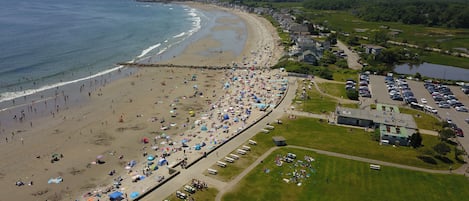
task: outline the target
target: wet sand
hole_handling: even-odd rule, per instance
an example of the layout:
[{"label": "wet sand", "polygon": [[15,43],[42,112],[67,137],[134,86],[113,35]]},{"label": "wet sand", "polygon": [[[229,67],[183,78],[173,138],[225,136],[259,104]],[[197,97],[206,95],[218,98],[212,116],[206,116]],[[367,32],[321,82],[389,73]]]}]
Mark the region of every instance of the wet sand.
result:
[{"label": "wet sand", "polygon": [[[265,102],[273,102],[277,97],[265,92],[265,89],[275,85],[267,80],[272,79],[279,79],[274,72],[266,71],[251,72],[207,71],[195,69],[143,68],[133,73],[125,72],[125,78],[104,84],[98,80],[93,92],[81,92],[80,104],[67,108],[63,101],[58,108],[49,101],[48,110],[43,113],[41,118],[36,118],[32,125],[27,121],[19,122],[12,128],[7,128],[4,134],[9,138],[8,143],[2,138],[0,147],[2,166],[0,173],[1,188],[0,193],[1,200],[86,200],[88,192],[94,195],[109,188],[113,179],[120,175],[124,178],[121,188],[123,192],[142,191],[148,188],[149,179],[134,183],[130,182],[131,177],[143,174],[142,170],[147,162],[143,154],[153,155],[159,160],[164,152],[172,154],[166,158],[169,164],[175,163],[182,159],[185,154],[189,161],[197,158],[207,149],[227,137],[250,121],[226,122],[231,131],[209,134],[200,131],[204,122],[208,129],[213,129],[223,122],[219,115],[223,113],[230,112],[231,121],[237,111],[229,112],[230,103],[239,110],[240,104],[233,102],[243,89],[264,98]],[[210,37],[205,37],[193,43],[180,55],[167,62],[177,64],[222,65],[235,63],[239,65],[268,65],[280,57],[281,49],[276,46],[275,29],[266,21],[245,13],[225,10],[236,14],[247,25],[247,41],[241,56],[228,52],[213,52],[216,56],[198,53],[210,52],[210,48],[217,47],[220,42]],[[153,172],[151,177],[167,175],[167,171],[162,165],[159,170]],[[249,79],[253,85],[246,86],[241,82],[234,82],[233,77]],[[130,160],[136,160],[137,164],[130,173],[125,168]],[[63,182],[56,184],[47,184],[49,178],[63,177]],[[200,150],[192,150],[193,144],[207,142],[207,146]],[[262,113],[251,105],[250,120]],[[206,9],[220,9],[209,5],[192,4],[191,6]],[[180,143],[183,138],[190,139],[189,148],[182,148]],[[246,94],[242,114],[249,107],[250,102]],[[65,101],[65,95],[58,93],[58,100]],[[16,181],[22,181],[25,186],[15,186]],[[57,154],[57,161],[51,161],[53,154]],[[112,177],[107,174],[112,170],[117,171]],[[227,82],[231,83],[231,88],[224,88]],[[101,158],[102,164],[96,164],[97,158]],[[222,31],[230,26],[216,28]],[[57,112],[50,114],[51,106]],[[190,111],[194,111],[195,115],[191,118]],[[142,143],[144,138],[148,139],[148,143]],[[166,146],[172,142],[177,142],[170,146]],[[33,185],[28,185],[31,180]]]}]

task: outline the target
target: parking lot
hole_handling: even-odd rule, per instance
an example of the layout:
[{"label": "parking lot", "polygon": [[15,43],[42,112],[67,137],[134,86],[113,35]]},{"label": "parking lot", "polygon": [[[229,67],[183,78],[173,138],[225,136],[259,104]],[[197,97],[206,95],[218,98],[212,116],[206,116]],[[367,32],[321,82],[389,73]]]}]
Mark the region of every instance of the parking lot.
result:
[{"label": "parking lot", "polygon": [[[421,98],[425,98],[427,101],[427,103],[422,105],[428,105],[439,111],[435,115],[442,120],[451,119],[458,127],[462,129],[466,137],[458,137],[458,139],[465,149],[465,150],[469,151],[469,124],[465,122],[465,118],[469,118],[469,112],[460,112],[456,111],[454,107],[446,108],[439,108],[438,104],[434,101],[431,94],[427,90],[424,86],[424,82],[419,82],[410,80],[406,80],[410,89],[413,93],[419,104],[422,104]],[[370,75],[370,83],[369,87],[373,96],[369,99],[362,99],[365,101],[373,103],[376,99],[377,102],[402,106],[407,105],[404,101],[397,101],[391,99],[385,81],[385,76]],[[454,94],[459,100],[462,103],[467,107],[469,106],[469,96],[462,92],[459,86],[448,86]]]}]

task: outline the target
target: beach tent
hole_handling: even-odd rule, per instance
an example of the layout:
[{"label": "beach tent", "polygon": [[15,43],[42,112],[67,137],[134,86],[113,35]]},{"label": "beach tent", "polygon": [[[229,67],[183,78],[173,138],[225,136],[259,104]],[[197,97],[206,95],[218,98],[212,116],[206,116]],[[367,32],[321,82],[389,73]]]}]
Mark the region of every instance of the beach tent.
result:
[{"label": "beach tent", "polygon": [[131,160],[128,165],[131,167],[133,167],[138,163],[134,160]]},{"label": "beach tent", "polygon": [[195,146],[195,150],[200,150],[201,148],[200,144],[196,144]]},{"label": "beach tent", "polygon": [[162,166],[168,163],[166,159],[162,158],[164,159],[161,159],[158,161],[158,165],[161,166]]},{"label": "beach tent", "polygon": [[152,155],[149,155],[147,158],[148,161],[152,161],[156,158]]},{"label": "beach tent", "polygon": [[208,130],[206,125],[202,125],[201,127],[201,131],[207,131]]},{"label": "beach tent", "polygon": [[133,199],[137,198],[139,195],[139,193],[137,192],[133,192],[130,194],[130,198]]},{"label": "beach tent", "polygon": [[224,114],[223,119],[224,120],[228,120],[229,119],[229,115],[228,114]]},{"label": "beach tent", "polygon": [[146,144],[147,143],[149,143],[149,139],[145,137],[143,139],[142,137],[142,142]]},{"label": "beach tent", "polygon": [[122,199],[122,197],[123,193],[118,191],[116,191],[110,194],[109,195],[110,200],[118,200]]}]

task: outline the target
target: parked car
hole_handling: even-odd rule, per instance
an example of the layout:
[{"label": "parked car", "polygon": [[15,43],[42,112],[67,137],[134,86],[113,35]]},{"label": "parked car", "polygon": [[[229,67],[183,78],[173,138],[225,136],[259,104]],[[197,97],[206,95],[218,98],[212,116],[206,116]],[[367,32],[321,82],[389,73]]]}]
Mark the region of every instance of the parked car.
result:
[{"label": "parked car", "polygon": [[440,108],[448,108],[452,107],[448,104],[442,101],[441,102],[440,101],[438,105],[439,107]]},{"label": "parked car", "polygon": [[465,119],[466,123],[468,123],[469,125],[469,118]]},{"label": "parked car", "polygon": [[462,106],[458,106],[460,107],[455,107],[456,111],[461,112],[469,112],[469,111],[466,107]]},{"label": "parked car", "polygon": [[436,114],[439,112],[437,110],[428,105],[425,105],[424,108],[425,111]]},{"label": "parked car", "polygon": [[461,128],[458,128],[454,129],[454,131],[456,135],[456,136],[460,137],[464,137],[464,133],[462,129]]},{"label": "parked car", "polygon": [[421,98],[421,103],[423,104],[427,104],[427,100],[425,98]]}]

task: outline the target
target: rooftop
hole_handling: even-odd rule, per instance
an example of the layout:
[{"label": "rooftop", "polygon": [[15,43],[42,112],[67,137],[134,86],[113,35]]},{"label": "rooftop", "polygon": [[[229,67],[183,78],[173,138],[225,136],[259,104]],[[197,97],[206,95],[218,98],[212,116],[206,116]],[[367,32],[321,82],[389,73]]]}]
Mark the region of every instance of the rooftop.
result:
[{"label": "rooftop", "polygon": [[408,114],[402,114],[398,112],[400,110],[394,110],[395,112],[386,111],[370,110],[364,110],[351,108],[337,107],[336,110],[336,114],[340,116],[359,119],[364,119],[371,120],[375,123],[390,125],[394,126],[403,127],[414,129],[417,129],[417,126],[412,116]]}]

